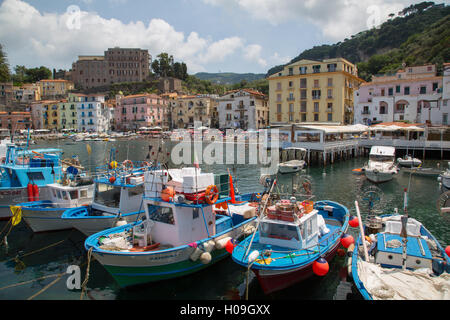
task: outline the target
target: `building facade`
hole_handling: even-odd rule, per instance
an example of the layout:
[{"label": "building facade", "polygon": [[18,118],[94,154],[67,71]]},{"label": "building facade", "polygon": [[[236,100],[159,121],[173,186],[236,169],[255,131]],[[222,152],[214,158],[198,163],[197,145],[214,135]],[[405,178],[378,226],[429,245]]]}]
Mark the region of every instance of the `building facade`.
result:
[{"label": "building facade", "polygon": [[194,127],[194,123],[201,123],[202,126],[209,127],[217,127],[217,113],[218,95],[194,95],[192,96],[183,96],[179,97],[175,100],[171,101],[171,105],[170,105],[172,117],[172,124],[173,128],[183,129],[192,128]]},{"label": "building facade", "polygon": [[153,127],[158,126],[165,130],[169,130],[169,123],[168,119],[169,109],[168,101],[157,95],[153,94],[140,94],[142,95],[120,96],[116,96],[116,107],[114,110],[114,129],[120,131],[135,131],[142,127]]},{"label": "building facade", "polygon": [[356,66],[342,58],[337,58],[320,61],[301,60],[286,66],[283,70],[268,77],[269,83],[269,99],[270,125],[302,123],[303,122],[349,124],[353,122],[354,97],[353,93],[364,80],[358,78]]},{"label": "building facade", "polygon": [[10,106],[14,100],[14,87],[12,82],[7,82],[5,83],[0,83],[0,110],[5,110],[7,106]]},{"label": "building facade", "polygon": [[268,127],[269,113],[268,100],[267,96],[257,91],[245,89],[230,91],[219,98],[219,101],[217,109],[219,118],[219,127],[222,129],[235,129],[239,128],[245,130],[256,130]]},{"label": "building facade", "polygon": [[107,133],[110,129],[111,116],[110,109],[105,102],[105,96],[101,95],[93,94],[91,95],[76,95],[72,96],[72,101],[76,106],[77,122],[78,132],[103,133]]},{"label": "building facade", "polygon": [[66,98],[69,91],[74,89],[74,84],[70,81],[58,79],[59,80],[46,79],[48,80],[41,80],[37,83],[39,86],[42,99],[62,99]]},{"label": "building facade", "polygon": [[109,85],[116,83],[127,82],[141,82],[147,79],[150,74],[151,56],[147,50],[132,48],[109,48],[104,54],[104,56],[79,56],[78,61],[74,62],[72,66],[71,74],[73,82],[80,88],[85,88],[85,89]]},{"label": "building facade", "polygon": [[12,133],[20,130],[24,130],[32,127],[31,114],[30,112],[0,112],[0,129],[8,129]]},{"label": "building facade", "polygon": [[427,65],[422,66],[408,67],[398,71],[394,74],[390,74],[373,76],[372,82],[363,84],[360,87],[355,93],[355,123],[358,123],[370,125],[375,123],[404,121],[411,123],[448,124],[448,102],[446,107],[442,101],[443,77],[436,75],[436,65]]}]

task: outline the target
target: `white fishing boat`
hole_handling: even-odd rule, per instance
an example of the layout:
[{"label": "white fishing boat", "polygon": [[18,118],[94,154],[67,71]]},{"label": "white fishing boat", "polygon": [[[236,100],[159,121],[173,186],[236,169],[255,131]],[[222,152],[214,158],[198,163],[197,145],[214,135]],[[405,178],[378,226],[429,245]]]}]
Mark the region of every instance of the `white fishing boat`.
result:
[{"label": "white fishing boat", "polygon": [[44,232],[71,229],[72,225],[61,218],[63,212],[71,208],[75,208],[83,206],[87,206],[92,203],[94,191],[94,184],[92,179],[87,178],[62,184],[50,184],[47,188],[48,200],[27,202],[18,205],[21,209],[23,219],[34,232]]},{"label": "white fishing boat", "polygon": [[286,151],[286,155],[288,159],[294,158],[292,160],[286,161],[278,164],[278,170],[279,172],[284,174],[289,173],[293,173],[298,172],[304,168],[306,163],[305,158],[307,150],[303,148],[298,148],[293,147],[289,148],[286,148],[282,150],[282,152]]},{"label": "white fishing boat", "polygon": [[373,182],[378,183],[386,182],[392,180],[395,174],[398,174],[399,170],[395,164],[395,147],[373,146],[370,153],[369,158],[369,163],[362,168],[368,180]]},{"label": "white fishing boat", "polygon": [[[199,169],[185,168],[165,171],[159,170],[147,172],[145,178],[146,194],[144,198],[145,220],[100,232],[89,237],[85,242],[85,246],[113,277],[121,287],[125,287],[144,283],[164,280],[184,276],[201,270],[225,258],[229,255],[226,249],[233,239],[238,239],[254,231],[257,204],[248,202],[236,203],[232,206],[227,204],[233,198],[227,197],[219,198],[216,185],[208,185],[214,181],[214,174],[200,173]],[[185,198],[188,193],[199,201],[189,201]],[[215,211],[217,207],[223,208],[228,207],[222,214]]]},{"label": "white fishing boat", "polygon": [[409,155],[406,155],[402,158],[398,158],[397,161],[400,166],[409,168],[413,168],[418,167],[422,165],[422,161],[416,158],[414,158]]},{"label": "white fishing boat", "polygon": [[136,221],[140,215],[144,213],[142,199],[144,192],[144,173],[147,168],[141,168],[128,171],[124,170],[120,172],[114,171],[106,175],[95,180],[95,186],[94,197],[92,205],[70,209],[63,212],[62,219],[76,229],[88,236],[100,231],[113,227],[120,222],[128,223]]},{"label": "white fishing boat", "polygon": [[446,191],[450,190],[450,163],[449,161],[447,170],[439,175],[438,181],[440,182],[442,192],[446,192]]}]

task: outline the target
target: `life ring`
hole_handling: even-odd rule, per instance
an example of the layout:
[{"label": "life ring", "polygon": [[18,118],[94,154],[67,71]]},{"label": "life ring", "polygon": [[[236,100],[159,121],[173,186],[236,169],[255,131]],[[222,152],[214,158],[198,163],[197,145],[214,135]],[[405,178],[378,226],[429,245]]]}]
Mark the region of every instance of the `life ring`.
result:
[{"label": "life ring", "polygon": [[147,167],[151,167],[151,163],[150,163],[146,161],[145,160],[142,164],[143,169],[144,168]]},{"label": "life ring", "polygon": [[219,193],[218,189],[216,185],[211,185],[207,187],[205,194],[205,198],[207,203],[211,205],[216,203],[218,201],[219,197]]},{"label": "life ring", "polygon": [[112,169],[116,169],[118,165],[119,164],[115,161],[113,161],[109,164],[109,168]]},{"label": "life ring", "polygon": [[122,164],[123,167],[127,168],[132,169],[134,168],[133,164],[131,160],[125,160]]}]

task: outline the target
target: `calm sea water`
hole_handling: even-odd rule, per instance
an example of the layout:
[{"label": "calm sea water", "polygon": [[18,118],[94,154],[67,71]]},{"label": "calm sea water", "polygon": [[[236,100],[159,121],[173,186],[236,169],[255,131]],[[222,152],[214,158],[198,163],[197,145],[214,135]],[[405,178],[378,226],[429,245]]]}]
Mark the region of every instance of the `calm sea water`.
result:
[{"label": "calm sea water", "polygon": [[[85,275],[86,252],[83,245],[85,238],[81,233],[75,230],[40,234],[34,234],[23,221],[12,230],[7,238],[8,246],[0,248],[0,299],[11,299],[24,300],[35,294],[57,278],[50,278],[32,281],[43,277],[66,272],[69,265],[81,265],[82,281]],[[198,273],[173,280],[126,289],[120,289],[113,279],[96,260],[91,263],[89,281],[87,287],[87,299],[97,300],[130,299],[178,300],[233,300],[243,298],[246,284],[246,271],[233,262],[230,257]],[[381,198],[376,208],[388,213],[403,206],[403,190],[410,184],[409,211],[410,216],[419,220],[433,233],[443,246],[450,244],[450,219],[439,214],[435,206],[440,194],[439,185],[436,178],[422,177],[413,177],[410,181],[409,174],[400,173],[390,182],[379,185],[381,192]],[[367,211],[367,205],[361,198],[373,185],[362,176],[352,175],[352,169],[361,167],[368,159],[356,158],[331,164],[325,168],[316,166],[307,169],[302,174],[312,179],[315,200],[333,200],[347,206],[352,214],[356,214],[354,200],[361,201],[360,205],[363,216]],[[330,265],[330,272],[325,278],[314,277],[283,291],[266,296],[262,292],[256,279],[250,276],[249,299],[270,300],[295,299],[322,300],[332,300],[340,281],[341,269],[345,266],[346,258],[337,256]],[[93,167],[106,164],[111,148],[117,148],[116,156],[118,160],[144,160],[148,153],[149,140],[134,140],[111,142],[89,142],[92,152],[89,157],[85,143],[67,144],[63,142],[43,143],[32,147],[59,147],[63,149],[65,159],[77,154],[85,167]],[[204,171],[219,173],[226,173],[228,167],[238,180],[236,184],[241,193],[261,191],[259,183],[260,169],[257,165],[238,165],[234,166],[216,165],[212,166],[202,165]],[[80,291],[66,289],[67,274],[54,285],[35,298],[49,300],[76,300],[80,298]],[[435,167],[439,161],[443,169],[446,165],[446,161],[427,160],[423,167]],[[18,263],[14,258],[52,245],[57,244],[45,250],[21,258]],[[285,183],[290,184],[292,175],[280,176],[280,184]],[[355,295],[351,295],[351,299],[361,299],[354,288]],[[5,226],[5,222],[0,222],[0,231]],[[356,230],[348,231],[356,237]],[[27,281],[31,282],[18,286],[13,286]]]}]

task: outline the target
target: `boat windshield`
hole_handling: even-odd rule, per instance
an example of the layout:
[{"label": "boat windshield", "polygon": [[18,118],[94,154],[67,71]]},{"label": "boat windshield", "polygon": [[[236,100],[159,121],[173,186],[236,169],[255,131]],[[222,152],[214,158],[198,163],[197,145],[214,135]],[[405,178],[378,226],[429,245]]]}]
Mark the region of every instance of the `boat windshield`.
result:
[{"label": "boat windshield", "polygon": [[369,159],[372,161],[387,162],[395,161],[394,160],[394,156],[382,155],[377,155],[373,154],[375,155],[370,155]]},{"label": "boat windshield", "polygon": [[112,186],[107,184],[97,183],[95,193],[94,202],[108,207],[117,208],[119,207],[120,201],[121,187],[119,186]]},{"label": "boat windshield", "polygon": [[297,227],[295,226],[284,224],[265,222],[261,222],[260,231],[261,237],[280,239],[289,240],[295,239],[295,240],[299,241],[299,236],[297,231]]}]

